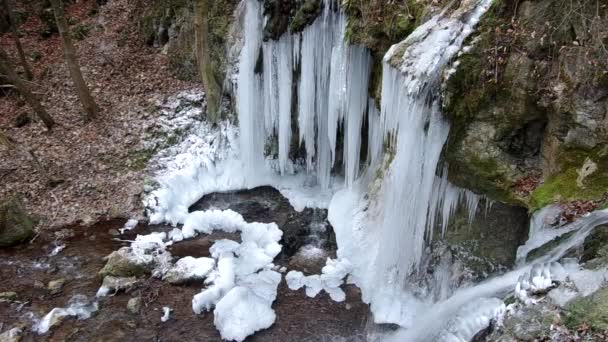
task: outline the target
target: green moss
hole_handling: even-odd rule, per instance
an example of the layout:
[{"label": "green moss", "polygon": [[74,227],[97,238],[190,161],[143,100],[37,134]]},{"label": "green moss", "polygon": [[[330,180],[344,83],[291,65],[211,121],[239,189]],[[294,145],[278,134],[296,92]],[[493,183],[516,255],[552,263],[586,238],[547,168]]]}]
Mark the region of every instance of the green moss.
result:
[{"label": "green moss", "polygon": [[577,299],[566,306],[564,317],[564,322],[567,327],[574,330],[578,328],[583,324],[595,331],[608,331],[608,288],[602,288],[592,295],[587,297]]},{"label": "green moss", "polygon": [[289,26],[292,32],[300,32],[307,26],[313,22],[321,13],[323,9],[323,3],[319,0],[306,0],[302,5],[297,11],[294,16]]},{"label": "green moss", "polygon": [[[557,159],[561,161],[562,171],[550,177],[531,194],[530,203],[531,212],[552,203],[579,200],[601,200],[608,191],[608,158],[604,154],[603,149],[598,148],[591,151],[587,151],[578,149],[571,149],[562,151]],[[582,187],[578,186],[577,181],[579,176],[578,172],[587,158],[597,163],[598,170],[582,180]]]},{"label": "green moss", "polygon": [[391,2],[379,1],[366,1],[346,0],[342,2],[347,15],[347,25],[346,38],[352,44],[356,44],[366,46],[375,53],[383,55],[388,49],[392,45],[404,39],[420,24],[420,20],[423,14],[424,5],[414,0],[395,1]]}]

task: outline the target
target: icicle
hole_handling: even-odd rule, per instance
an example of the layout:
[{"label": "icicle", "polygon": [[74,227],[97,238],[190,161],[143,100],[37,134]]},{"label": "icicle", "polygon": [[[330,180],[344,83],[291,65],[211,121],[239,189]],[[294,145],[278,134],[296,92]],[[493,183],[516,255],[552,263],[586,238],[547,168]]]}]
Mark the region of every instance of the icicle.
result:
[{"label": "icicle", "polygon": [[278,136],[279,170],[281,174],[287,173],[291,172],[289,160],[289,153],[291,141],[291,115],[292,93],[293,63],[293,38],[289,35],[284,35],[277,41],[271,41],[265,42],[263,46],[264,66],[264,77],[263,82],[264,88],[264,110],[266,139],[273,138],[276,133]]},{"label": "icicle", "polygon": [[352,185],[358,176],[360,156],[361,140],[361,128],[367,104],[367,99],[368,85],[371,68],[371,57],[369,51],[361,47],[354,46],[349,49],[348,60],[348,64],[349,68],[347,86],[348,87],[347,106],[345,122],[345,141],[344,145],[345,179],[348,186]]},{"label": "icicle", "polygon": [[381,131],[380,120],[380,114],[378,108],[374,99],[370,98],[368,100],[368,155],[369,165],[373,167],[374,166],[378,165],[380,156],[381,156],[383,144],[383,136]]},{"label": "icicle", "polygon": [[255,67],[258,57],[262,40],[262,31],[261,8],[259,2],[254,0],[247,0],[246,5],[244,25],[245,41],[240,55],[237,96],[237,106],[239,114],[239,125],[242,160],[248,172],[254,172],[264,166],[264,139],[260,138],[265,136],[264,132],[263,121],[257,117],[264,107],[261,92],[262,86],[260,76],[255,74]]}]

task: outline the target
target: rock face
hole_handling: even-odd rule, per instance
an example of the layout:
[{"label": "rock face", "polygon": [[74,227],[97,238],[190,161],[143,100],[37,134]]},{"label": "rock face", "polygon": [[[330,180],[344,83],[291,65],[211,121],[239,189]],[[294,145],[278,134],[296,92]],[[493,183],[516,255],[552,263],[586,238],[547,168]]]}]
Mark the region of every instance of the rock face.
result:
[{"label": "rock face", "polygon": [[[192,2],[184,0],[172,1],[154,0],[140,18],[141,34],[148,45],[161,49],[163,53],[167,54],[176,73],[179,78],[189,80],[197,80],[197,70],[194,49],[195,38],[194,33],[194,12]],[[215,76],[221,85],[223,78],[225,53],[227,49],[225,45],[233,19],[233,12],[240,1],[234,0],[215,0],[209,2],[209,18],[211,57],[213,65],[212,69],[217,72]]]},{"label": "rock face", "polygon": [[[445,235],[441,235],[441,227],[437,226],[433,235],[435,239],[431,245],[431,253],[425,264],[428,273],[432,278],[431,283],[442,283],[442,272],[446,271],[450,274],[447,287],[451,288],[460,287],[481,281],[492,275],[504,272],[512,267],[515,262],[517,249],[527,239],[528,223],[527,211],[523,208],[496,203],[489,204],[482,200],[472,222],[469,222],[468,211],[463,208],[458,208],[448,224]],[[443,299],[441,291],[437,294],[437,299]]]},{"label": "rock face", "polygon": [[0,204],[0,247],[5,247],[12,246],[25,241],[34,236],[34,222],[24,210],[19,200],[15,198],[11,198]]},{"label": "rock face", "polygon": [[553,202],[579,200],[601,200],[608,187],[608,55],[601,47],[608,31],[608,10],[605,6],[598,9],[590,2],[576,1],[577,11],[575,16],[556,0],[523,1],[517,5],[507,1],[497,1],[481,21],[476,33],[468,43],[473,46],[460,57],[458,69],[446,83],[445,112],[453,122],[445,158],[449,164],[451,181],[457,184],[505,202],[522,204],[533,210]]}]

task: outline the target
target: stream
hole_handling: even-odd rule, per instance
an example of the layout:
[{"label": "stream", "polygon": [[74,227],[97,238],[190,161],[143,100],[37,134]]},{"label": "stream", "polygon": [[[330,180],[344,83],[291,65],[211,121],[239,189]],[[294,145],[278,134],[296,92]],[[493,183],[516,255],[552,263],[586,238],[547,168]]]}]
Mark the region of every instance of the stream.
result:
[{"label": "stream", "polygon": [[[0,316],[5,327],[25,325],[22,341],[117,341],[121,340],[162,341],[189,340],[222,341],[214,325],[212,312],[197,315],[192,312],[192,298],[202,288],[202,281],[176,286],[152,277],[145,277],[133,288],[126,292],[99,299],[99,310],[90,318],[82,321],[70,316],[42,336],[32,331],[33,324],[55,307],[64,307],[74,295],[83,295],[92,301],[101,283],[97,273],[105,264],[103,257],[124,246],[137,235],[172,230],[171,226],[138,224],[136,228],[119,236],[118,231],[125,223],[125,219],[111,219],[87,227],[76,225],[66,227],[58,231],[44,231],[32,243],[0,251],[0,289],[17,293],[17,301],[0,303]],[[275,260],[276,264],[290,269],[294,267],[307,273],[319,272],[325,261],[325,256],[315,259],[301,257],[297,252],[303,246],[314,245],[323,249],[327,256],[335,255],[335,244],[331,242],[331,229],[325,221],[327,211],[308,209],[298,214],[279,192],[269,187],[260,187],[252,190],[209,194],[193,205],[190,210],[215,208],[238,210],[247,221],[276,222],[284,229],[283,243],[285,248]],[[283,279],[279,285],[277,299],[272,306],[278,316],[273,326],[250,337],[245,341],[364,341],[369,307],[360,300],[360,291],[351,285],[345,287],[346,301],[339,303],[333,301],[324,292],[313,298],[306,297],[304,290],[290,291]],[[209,255],[209,249],[215,240],[234,237],[227,233],[216,232],[172,245],[168,249],[175,260],[183,256],[205,257]],[[129,313],[127,306],[128,299],[141,295],[143,305],[138,314]],[[46,289],[48,281],[66,279],[63,289],[56,294]],[[161,323],[162,309],[165,305],[173,309],[169,321]],[[57,255],[50,255],[57,245],[66,245]],[[327,225],[326,230],[319,232],[318,226]]]}]

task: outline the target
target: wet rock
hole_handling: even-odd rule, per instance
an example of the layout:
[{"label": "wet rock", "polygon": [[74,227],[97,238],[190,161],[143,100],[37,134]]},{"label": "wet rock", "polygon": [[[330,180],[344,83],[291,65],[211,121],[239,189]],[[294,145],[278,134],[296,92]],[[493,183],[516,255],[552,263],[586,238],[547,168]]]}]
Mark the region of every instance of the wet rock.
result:
[{"label": "wet rock", "polygon": [[120,291],[128,291],[137,285],[138,281],[137,281],[136,277],[120,277],[106,276],[103,281],[102,285],[99,289],[97,293],[97,297],[101,297],[106,296],[111,292],[116,293]]},{"label": "wet rock", "polygon": [[16,300],[17,298],[17,294],[16,292],[8,291],[9,292],[4,292],[0,293],[0,302],[11,302]]},{"label": "wet rock", "polygon": [[[494,273],[504,271],[514,265],[518,247],[526,241],[528,228],[528,217],[527,212],[524,208],[495,203],[490,206],[486,205],[488,209],[484,209],[485,202],[481,202],[473,221],[468,223],[468,211],[461,208],[455,212],[448,225],[445,235],[441,240],[446,243],[454,261],[459,261],[453,267],[459,263],[467,270],[471,272],[472,280],[480,280]],[[440,248],[434,247],[434,255],[437,263],[444,254]],[[441,237],[441,230],[438,226],[434,236]]]},{"label": "wet rock", "polygon": [[102,277],[110,276],[119,277],[123,277],[140,276],[151,271],[153,264],[153,257],[146,258],[137,256],[133,254],[131,248],[127,247],[123,247],[117,251],[115,251],[106,257],[107,263],[98,274]]},{"label": "wet rock", "polygon": [[142,300],[140,296],[129,299],[129,300],[127,304],[127,309],[130,313],[135,314],[139,313],[142,304]]},{"label": "wet rock", "polygon": [[44,283],[38,280],[34,280],[34,288],[39,289],[45,289],[46,287]]},{"label": "wet rock", "polygon": [[0,247],[5,247],[12,246],[30,239],[34,234],[34,222],[30,216],[24,210],[21,202],[15,197],[14,197],[0,203]]},{"label": "wet rock", "polygon": [[0,334],[0,342],[17,342],[21,340],[21,335],[23,331],[21,328],[16,327],[11,329],[4,332],[4,333]]},{"label": "wet rock", "polygon": [[518,308],[511,314],[504,319],[502,325],[488,336],[486,341],[534,341],[551,340],[552,326],[559,322],[559,310],[551,305],[546,303],[539,303],[538,305],[526,306]]},{"label": "wet rock", "polygon": [[55,295],[61,293],[66,282],[65,278],[61,278],[59,279],[50,281],[47,286],[47,289],[51,295]]}]

